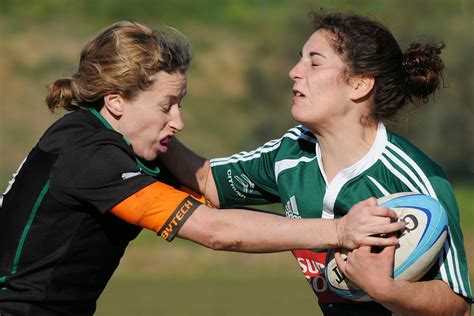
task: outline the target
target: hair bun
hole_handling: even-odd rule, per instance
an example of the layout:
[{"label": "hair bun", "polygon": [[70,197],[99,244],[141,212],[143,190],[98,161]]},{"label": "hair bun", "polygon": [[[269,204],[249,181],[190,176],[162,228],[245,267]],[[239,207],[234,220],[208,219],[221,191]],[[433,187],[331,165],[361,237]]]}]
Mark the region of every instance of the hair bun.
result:
[{"label": "hair bun", "polygon": [[404,55],[403,64],[403,68],[406,74],[406,83],[408,91],[412,97],[415,97],[420,99],[426,103],[430,95],[437,89],[442,78],[442,71],[444,67],[444,64],[440,56],[441,50],[446,46],[441,42],[439,43],[429,43],[425,44],[415,43],[410,44]]},{"label": "hair bun", "polygon": [[53,112],[58,108],[64,108],[70,111],[76,109],[76,107],[73,101],[74,97],[72,78],[63,78],[55,80],[49,87],[49,91],[47,95],[45,100],[47,105],[49,109]]}]

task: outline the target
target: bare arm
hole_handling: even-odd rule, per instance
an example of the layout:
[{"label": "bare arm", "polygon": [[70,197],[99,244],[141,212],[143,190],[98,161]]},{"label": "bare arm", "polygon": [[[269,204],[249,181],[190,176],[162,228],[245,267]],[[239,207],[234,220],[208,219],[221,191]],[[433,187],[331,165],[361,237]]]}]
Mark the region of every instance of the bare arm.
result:
[{"label": "bare arm", "polygon": [[395,281],[388,291],[377,300],[388,309],[399,315],[471,315],[471,305],[462,297],[453,292],[451,288],[444,282],[440,280],[432,280],[420,282]]},{"label": "bare arm", "polygon": [[[180,230],[178,236],[194,241],[211,248],[251,252],[264,252],[294,249],[329,248],[343,244],[345,248],[352,249],[360,245],[393,245],[398,242],[397,238],[378,238],[373,236],[378,234],[393,232],[404,227],[404,222],[391,222],[396,218],[396,214],[388,208],[377,206],[376,199],[372,198],[352,206],[350,212],[340,220],[306,219],[302,220],[292,219],[286,219],[275,215],[251,212],[247,210],[229,210],[221,211],[207,208],[203,206],[197,209]],[[180,182],[205,195],[215,206],[219,206],[216,186],[212,174],[209,161],[197,155],[174,138],[165,155],[160,156],[163,163]]]},{"label": "bare arm", "polygon": [[280,216],[256,211],[232,209],[221,210],[209,208],[203,205],[197,208],[179,231],[178,236],[200,244],[215,250],[220,250],[246,252],[271,252],[295,249],[310,249],[316,247],[333,247],[338,243],[337,234],[337,222],[332,220],[309,219],[311,220],[291,219]]},{"label": "bare arm", "polygon": [[395,238],[377,238],[371,236],[377,233],[385,233],[402,229],[405,226],[403,222],[390,222],[389,215],[394,215],[390,209],[375,205],[375,199],[370,199],[359,203],[352,207],[348,215],[338,219],[292,219],[272,214],[236,209],[220,210],[209,208],[204,205],[199,206],[185,223],[178,233],[179,237],[191,240],[207,247],[218,250],[249,252],[270,252],[297,249],[332,248],[341,246],[352,249],[362,244],[379,245],[394,245],[399,241]]},{"label": "bare arm", "polygon": [[177,178],[179,182],[189,187],[197,192],[201,193],[217,207],[220,205],[218,198],[216,187],[208,160],[196,154],[180,142],[174,137],[172,141],[169,145],[167,153],[159,155],[160,159],[165,165],[168,170]]},{"label": "bare arm", "polygon": [[339,254],[335,254],[338,266],[345,275],[364,290],[369,296],[396,314],[401,315],[470,315],[471,305],[462,297],[453,292],[451,288],[444,282],[439,280],[434,280],[418,282],[411,282],[400,280],[395,280],[392,278],[395,247],[386,247],[381,253],[371,253],[370,247],[364,246],[349,253],[347,261],[342,260]]}]

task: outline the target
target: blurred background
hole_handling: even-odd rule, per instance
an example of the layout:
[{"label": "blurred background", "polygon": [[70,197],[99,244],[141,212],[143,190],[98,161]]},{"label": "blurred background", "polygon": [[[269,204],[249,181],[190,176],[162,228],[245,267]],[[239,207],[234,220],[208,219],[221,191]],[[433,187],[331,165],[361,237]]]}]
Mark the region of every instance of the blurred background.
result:
[{"label": "blurred background", "polygon": [[[0,190],[3,191],[12,174],[47,127],[64,113],[50,114],[44,103],[48,84],[57,78],[74,73],[83,44],[108,25],[119,20],[133,20],[152,26],[168,25],[177,28],[187,36],[193,45],[193,61],[188,74],[188,91],[182,110],[186,126],[179,138],[197,152],[207,157],[223,156],[243,150],[251,150],[271,139],[279,137],[293,124],[289,111],[292,94],[288,71],[297,60],[302,46],[311,33],[309,11],[323,8],[328,11],[341,10],[364,14],[381,21],[391,29],[403,49],[412,41],[442,41],[447,43],[442,55],[445,62],[444,87],[437,92],[434,100],[418,109],[409,109],[398,120],[395,131],[407,137],[441,165],[453,183],[461,210],[461,218],[472,275],[474,222],[474,68],[473,58],[474,0],[351,1],[291,0],[123,0],[77,1],[55,0],[0,0]],[[317,303],[290,253],[256,255],[214,252],[181,240],[169,244],[144,231],[130,246],[118,270],[98,303],[97,315],[319,315]]]}]

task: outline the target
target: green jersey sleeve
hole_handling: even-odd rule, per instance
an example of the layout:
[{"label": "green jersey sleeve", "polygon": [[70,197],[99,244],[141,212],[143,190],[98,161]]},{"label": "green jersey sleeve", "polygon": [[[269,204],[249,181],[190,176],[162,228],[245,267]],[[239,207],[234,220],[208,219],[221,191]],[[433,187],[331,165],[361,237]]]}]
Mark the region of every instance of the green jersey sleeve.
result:
[{"label": "green jersey sleeve", "polygon": [[439,177],[431,177],[429,180],[432,185],[438,199],[445,209],[448,215],[449,237],[444,246],[439,261],[439,269],[435,278],[442,280],[449,284],[453,291],[462,296],[468,298],[472,301],[472,290],[470,284],[467,260],[463,240],[463,235],[460,224],[460,216],[458,206],[451,185],[445,178]]},{"label": "green jersey sleeve", "polygon": [[274,173],[274,163],[277,151],[274,147],[275,141],[270,141],[258,149],[248,152],[241,152],[230,157],[211,159],[212,174],[216,183],[220,203],[222,207],[232,207],[250,205],[267,204],[276,203],[280,201]]},{"label": "green jersey sleeve", "polygon": [[211,164],[213,176],[216,183],[220,204],[224,207],[229,207],[264,204],[280,203],[287,189],[282,181],[281,176],[286,170],[291,169],[303,161],[309,161],[314,159],[316,138],[307,129],[301,126],[297,126],[288,130],[281,138],[269,141],[262,146],[250,152],[242,152],[228,157],[212,159]]}]

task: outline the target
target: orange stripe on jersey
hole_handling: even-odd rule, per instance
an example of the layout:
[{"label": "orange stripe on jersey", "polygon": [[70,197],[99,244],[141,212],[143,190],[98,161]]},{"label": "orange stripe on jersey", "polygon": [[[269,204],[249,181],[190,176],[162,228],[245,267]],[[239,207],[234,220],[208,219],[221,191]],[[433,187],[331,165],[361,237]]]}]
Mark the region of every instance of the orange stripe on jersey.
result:
[{"label": "orange stripe on jersey", "polygon": [[155,182],[142,189],[124,200],[112,208],[110,212],[129,223],[143,227],[154,231],[161,235],[166,240],[171,241],[189,216],[201,203],[192,198],[188,193],[178,190],[170,186],[160,182]]},{"label": "orange stripe on jersey", "polygon": [[206,198],[202,195],[185,186],[182,186],[178,189],[185,192],[189,194],[196,200],[209,207],[214,208],[216,207]]}]

